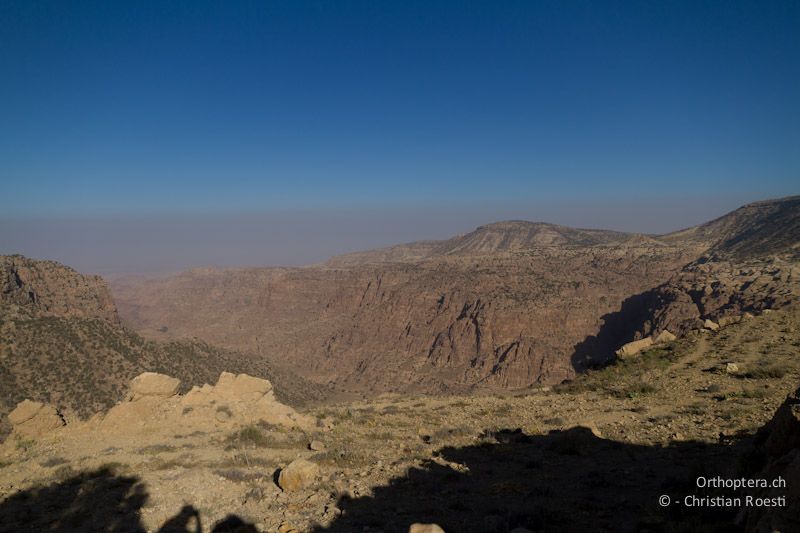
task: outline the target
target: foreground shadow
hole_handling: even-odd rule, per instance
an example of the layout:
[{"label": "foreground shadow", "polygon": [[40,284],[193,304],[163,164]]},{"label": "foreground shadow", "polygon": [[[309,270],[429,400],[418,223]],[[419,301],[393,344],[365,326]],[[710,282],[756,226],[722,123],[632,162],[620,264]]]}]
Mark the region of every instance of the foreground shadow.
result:
[{"label": "foreground shadow", "polygon": [[[365,532],[406,533],[413,522],[440,524],[448,533],[465,532],[507,533],[519,527],[532,531],[612,531],[616,532],[735,531],[735,508],[688,507],[681,502],[662,507],[658,498],[663,495],[684,503],[685,496],[731,496],[730,491],[697,488],[697,476],[732,478],[738,473],[740,461],[751,448],[749,439],[726,439],[724,443],[674,442],[667,446],[644,446],[599,438],[590,429],[579,427],[530,437],[518,430],[505,430],[484,434],[482,443],[463,447],[446,447],[432,453],[434,457],[384,486],[374,488],[372,495],[356,498],[341,495],[336,505],[343,513],[326,527],[315,527],[314,533]],[[139,478],[117,475],[108,469],[103,469],[74,476],[61,482],[16,493],[0,503],[0,532],[78,531],[145,532],[139,513],[149,497]],[[196,533],[204,530],[198,510],[187,505],[163,524],[158,533]],[[258,529],[233,514],[212,527],[214,533],[228,532],[253,533]]]},{"label": "foreground shadow", "polygon": [[37,487],[14,494],[0,504],[0,532],[85,531],[144,532],[145,528],[140,524],[139,513],[149,496],[138,478],[115,475],[110,469],[100,469],[74,476],[62,482],[42,487]]},{"label": "foreground shadow", "polygon": [[[60,482],[18,492],[0,503],[0,533],[37,533],[45,531],[80,532],[145,533],[147,530],[141,521],[140,512],[149,499],[144,485],[138,477],[117,475],[110,469],[102,468],[94,471],[82,473]],[[193,507],[187,505],[175,516],[167,520],[157,532],[161,533],[197,533],[204,531],[199,512]],[[230,515],[213,526],[212,533],[255,533],[258,529],[235,515]]]},{"label": "foreground shadow", "polygon": [[726,476],[734,471],[744,443],[708,444],[693,442],[675,443],[667,447],[652,447],[627,444],[599,438],[586,428],[579,427],[539,436],[527,436],[520,432],[502,431],[493,435],[495,442],[465,447],[441,449],[433,460],[384,486],[375,488],[372,496],[353,499],[343,496],[337,503],[343,514],[330,526],[316,528],[317,533],[376,531],[406,533],[411,523],[437,523],[449,533],[462,532],[508,533],[517,527],[534,531],[734,531],[735,509],[686,508],[683,504],[659,506],[659,496],[665,494],[676,500],[691,494],[702,496],[709,494],[695,485],[697,476]]}]

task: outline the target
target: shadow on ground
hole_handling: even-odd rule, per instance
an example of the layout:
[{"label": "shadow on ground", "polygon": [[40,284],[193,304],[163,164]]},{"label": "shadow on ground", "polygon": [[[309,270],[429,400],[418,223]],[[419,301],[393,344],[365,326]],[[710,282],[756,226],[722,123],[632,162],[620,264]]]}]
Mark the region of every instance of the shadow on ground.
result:
[{"label": "shadow on ground", "polygon": [[[587,428],[579,427],[531,437],[519,431],[504,430],[485,435],[484,443],[458,448],[448,447],[438,450],[430,461],[383,486],[375,487],[372,496],[356,498],[341,496],[337,504],[342,513],[329,527],[316,527],[314,533],[379,531],[405,533],[413,522],[438,522],[448,533],[465,532],[506,533],[520,526],[535,531],[733,531],[734,512],[723,509],[690,509],[681,504],[659,507],[659,495],[666,494],[674,501],[691,494],[706,495],[694,485],[697,476],[733,475],[747,441],[739,440],[722,444],[682,442],[663,447],[633,445],[599,438]],[[75,476],[58,483],[19,492],[0,503],[0,532],[78,531],[145,532],[139,515],[149,496],[139,478],[116,475],[107,468]],[[200,515],[194,507],[188,505],[161,527],[160,533],[188,533],[204,530]],[[253,533],[257,529],[233,514],[212,527],[211,532]]]},{"label": "shadow on ground", "polygon": [[[148,499],[148,494],[139,478],[117,475],[111,469],[104,468],[74,476],[62,482],[18,492],[0,503],[0,533],[37,533],[45,531],[77,532],[145,533],[146,529],[140,520],[140,511]],[[159,529],[159,533],[193,533],[203,531],[199,512],[191,506],[186,506],[176,516],[171,518]],[[255,527],[236,516],[230,515],[225,519],[213,525],[212,533],[256,533]]]},{"label": "shadow on ground", "polygon": [[[497,442],[458,448],[443,448],[432,461],[385,486],[375,488],[373,496],[354,499],[343,496],[337,505],[344,512],[332,525],[315,529],[316,533],[375,531],[406,533],[411,523],[437,523],[449,533],[462,532],[507,533],[517,527],[532,531],[586,532],[593,531],[738,531],[733,525],[736,512],[716,509],[688,509],[682,504],[659,506],[659,496],[665,494],[676,500],[691,494],[704,496],[703,490],[696,487],[697,475],[723,476],[736,469],[743,442],[726,445],[691,442],[675,443],[667,447],[638,446],[598,438],[589,429],[577,427],[540,436],[530,436],[506,430],[493,435]],[[452,462],[467,468],[453,469]]]}]

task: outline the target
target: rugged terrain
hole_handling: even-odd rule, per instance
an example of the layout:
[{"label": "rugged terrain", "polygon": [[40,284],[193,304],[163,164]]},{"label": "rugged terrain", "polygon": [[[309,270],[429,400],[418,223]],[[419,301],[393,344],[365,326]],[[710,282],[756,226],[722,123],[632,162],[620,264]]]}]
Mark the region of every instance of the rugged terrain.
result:
[{"label": "rugged terrain", "polygon": [[32,260],[19,256],[0,256],[0,279],[5,280],[0,302],[0,434],[9,430],[5,417],[16,403],[26,398],[55,404],[67,418],[84,418],[119,401],[124,394],[128,381],[143,371],[150,370],[178,376],[187,387],[213,381],[222,371],[243,372],[273,380],[279,396],[294,404],[322,397],[319,388],[261,358],[214,347],[196,339],[161,343],[145,339],[119,324],[116,309],[105,282],[101,278],[84,276],[58,263]]},{"label": "rugged terrain", "polygon": [[[554,388],[535,388],[511,394],[404,398],[393,393],[370,400],[320,406],[304,412],[325,423],[306,429],[263,423],[236,423],[210,414],[182,424],[144,422],[139,429],[67,426],[35,439],[14,435],[6,442],[0,465],[0,531],[39,531],[49,529],[135,531],[362,532],[407,532],[412,523],[438,523],[446,532],[507,532],[520,527],[534,531],[795,531],[800,507],[795,460],[799,453],[800,416],[791,400],[770,423],[775,411],[800,382],[800,315],[795,305],[778,311],[764,312],[713,331],[700,330]],[[749,509],[688,507],[684,504],[658,505],[661,494],[683,502],[686,496],[744,496],[745,490],[697,488],[696,477],[786,477],[789,485],[770,494],[787,497],[786,507]],[[302,485],[289,487],[278,473],[301,458],[317,466]],[[135,409],[137,400],[114,409]]]},{"label": "rugged terrain", "polygon": [[615,350],[628,341],[659,334],[665,328],[678,335],[703,326],[703,322],[784,305],[798,298],[798,243],[800,239],[800,196],[751,204],[711,222],[668,235],[656,236],[568,228],[549,224],[514,221],[485,225],[466,235],[443,241],[427,241],[333,258],[327,264],[304,268],[198,269],[161,279],[121,280],[112,286],[124,321],[145,336],[160,339],[196,337],[226,348],[255,353],[288,366],[307,378],[345,392],[459,392],[478,389],[510,389],[556,383],[611,360]]},{"label": "rugged terrain", "polygon": [[[411,524],[436,523],[449,533],[464,531],[499,533],[533,531],[792,531],[800,529],[800,391],[786,398],[800,383],[800,318],[798,292],[798,198],[752,204],[705,225],[664,236],[629,235],[519,222],[493,224],[448,241],[420,243],[333,259],[328,265],[286,269],[199,269],[161,280],[131,281],[117,285],[123,319],[157,340],[146,340],[121,324],[105,283],[60,265],[13,256],[1,258],[3,290],[0,294],[0,375],[4,431],[11,433],[0,449],[0,531],[85,530],[126,531],[415,532]],[[698,477],[787,479],[787,487],[743,491],[696,486]],[[689,507],[684,499],[745,496],[786,498],[783,507]],[[341,391],[371,392],[358,400],[322,401],[321,383]],[[319,383],[314,385],[282,368],[286,363]]]}]

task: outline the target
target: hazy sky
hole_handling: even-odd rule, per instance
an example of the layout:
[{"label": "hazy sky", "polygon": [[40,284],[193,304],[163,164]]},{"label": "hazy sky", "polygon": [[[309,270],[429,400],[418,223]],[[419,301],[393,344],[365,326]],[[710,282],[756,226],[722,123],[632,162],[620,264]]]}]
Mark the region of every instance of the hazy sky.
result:
[{"label": "hazy sky", "polygon": [[0,253],[18,252],[67,261],[81,269],[99,271],[157,271],[199,264],[299,263],[319,260],[333,253],[422,238],[443,237],[493,220],[520,218],[645,231],[667,231],[705,220],[747,201],[799,193],[800,170],[800,2],[596,2],[435,2],[416,2],[198,2],[1,2],[0,18]]}]

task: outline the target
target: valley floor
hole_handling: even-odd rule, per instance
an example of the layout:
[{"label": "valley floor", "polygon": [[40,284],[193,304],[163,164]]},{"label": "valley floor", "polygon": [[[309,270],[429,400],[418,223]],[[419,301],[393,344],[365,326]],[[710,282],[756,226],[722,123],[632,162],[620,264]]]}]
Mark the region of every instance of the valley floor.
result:
[{"label": "valley floor", "polygon": [[[686,496],[732,496],[731,490],[697,489],[696,477],[733,477],[744,464],[752,435],[770,419],[781,402],[800,383],[800,313],[793,307],[756,316],[714,332],[700,332],[554,388],[478,397],[393,397],[321,406],[310,413],[332,422],[332,429],[313,434],[262,426],[235,429],[212,423],[187,434],[162,426],[131,438],[66,429],[36,442],[10,438],[0,456],[0,531],[81,530],[140,531],[363,531],[406,532],[413,522],[440,524],[448,532],[507,532],[521,526],[532,531],[660,531],[729,530],[739,509],[688,507],[683,503]],[[284,493],[275,483],[276,471],[301,456],[321,465],[321,476],[313,485],[297,491]],[[662,494],[674,502],[663,508],[658,502]]]}]

